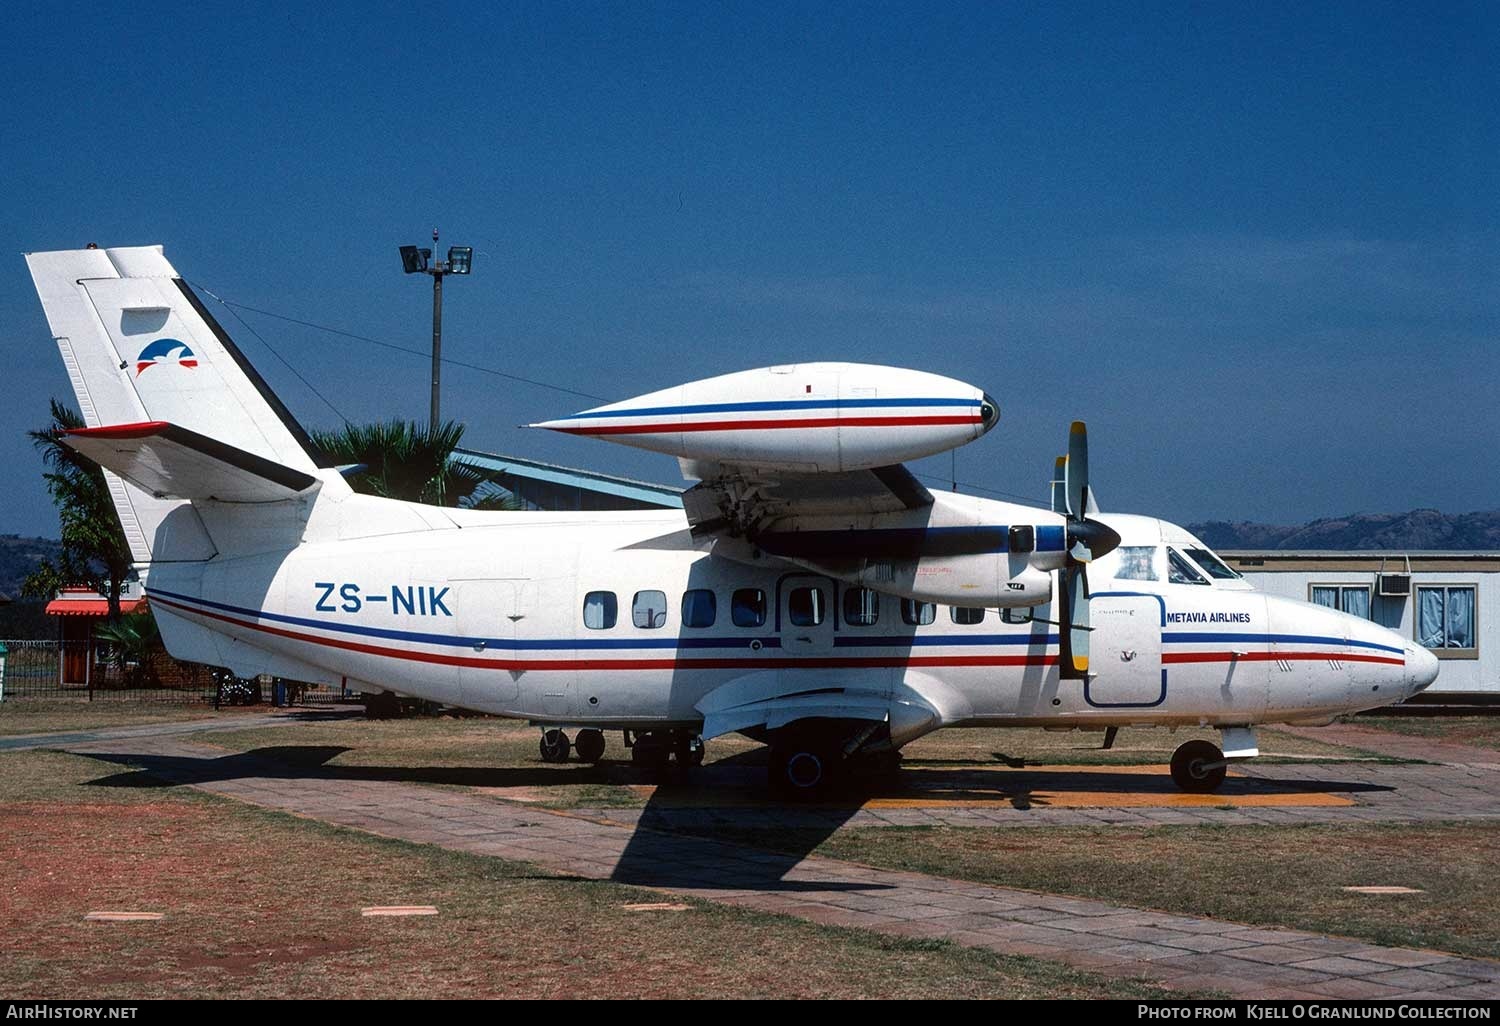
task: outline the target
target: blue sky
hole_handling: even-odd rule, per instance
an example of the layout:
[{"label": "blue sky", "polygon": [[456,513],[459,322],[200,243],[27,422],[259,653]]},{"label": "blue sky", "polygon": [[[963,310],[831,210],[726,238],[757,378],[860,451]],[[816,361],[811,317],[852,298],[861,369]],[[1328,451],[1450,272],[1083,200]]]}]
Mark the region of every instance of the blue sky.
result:
[{"label": "blue sky", "polygon": [[[976,383],[1001,400],[1001,427],[956,455],[959,480],[1039,500],[1071,419],[1090,423],[1095,486],[1105,507],[1189,520],[1227,517],[1289,522],[1354,511],[1500,508],[1500,103],[1500,9],[1490,4],[1149,5],[625,4],[390,5],[323,3],[315,8],[200,4],[68,12],[30,6],[9,11],[0,49],[0,230],[11,254],[0,267],[8,400],[0,406],[1,532],[57,534],[24,429],[45,423],[47,396],[70,394],[20,254],[29,250],[161,242],[184,277],[240,303],[421,349],[430,341],[427,280],[402,276],[395,247],[443,228],[443,243],[475,245],[475,275],[446,289],[446,354],[612,399],[746,367],[824,358],[914,366]],[[675,461],[597,442],[516,429],[593,403],[488,375],[448,370],[444,405],[479,447],[674,482]],[[351,420],[427,416],[425,362],[245,312],[246,321]],[[339,417],[230,315],[227,328],[305,424],[332,427]],[[917,468],[947,478],[946,455]]]}]

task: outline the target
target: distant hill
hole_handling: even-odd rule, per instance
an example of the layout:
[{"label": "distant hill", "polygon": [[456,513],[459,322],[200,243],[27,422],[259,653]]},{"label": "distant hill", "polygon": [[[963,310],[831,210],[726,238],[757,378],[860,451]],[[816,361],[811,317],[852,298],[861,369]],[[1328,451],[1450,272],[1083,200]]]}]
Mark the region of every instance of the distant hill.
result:
[{"label": "distant hill", "polygon": [[18,600],[22,580],[44,559],[56,559],[62,549],[58,541],[36,537],[23,537],[12,534],[0,536],[0,593]]},{"label": "distant hill", "polygon": [[1319,519],[1297,527],[1244,522],[1212,521],[1186,525],[1189,529],[1212,548],[1226,550],[1392,550],[1396,551],[1435,550],[1500,551],[1500,510],[1451,515],[1427,508],[1398,514],[1360,514]]}]

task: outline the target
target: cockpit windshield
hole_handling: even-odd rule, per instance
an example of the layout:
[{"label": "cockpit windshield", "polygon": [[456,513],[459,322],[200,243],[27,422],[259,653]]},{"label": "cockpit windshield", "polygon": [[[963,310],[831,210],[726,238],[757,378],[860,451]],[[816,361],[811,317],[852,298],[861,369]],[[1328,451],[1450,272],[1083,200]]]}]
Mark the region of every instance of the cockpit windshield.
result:
[{"label": "cockpit windshield", "polygon": [[1168,579],[1170,583],[1183,584],[1209,585],[1209,581],[1195,568],[1191,562],[1175,549],[1169,546],[1167,550],[1168,562]]},{"label": "cockpit windshield", "polygon": [[1205,548],[1200,547],[1185,549],[1188,556],[1202,569],[1215,579],[1228,580],[1241,579],[1241,575],[1225,564],[1214,554]]}]

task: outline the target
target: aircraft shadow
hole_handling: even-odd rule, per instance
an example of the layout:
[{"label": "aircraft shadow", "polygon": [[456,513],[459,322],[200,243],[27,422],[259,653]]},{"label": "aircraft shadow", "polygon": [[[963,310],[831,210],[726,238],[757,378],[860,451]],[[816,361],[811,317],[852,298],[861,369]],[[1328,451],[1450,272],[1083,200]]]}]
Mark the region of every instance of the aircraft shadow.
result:
[{"label": "aircraft shadow", "polygon": [[[1130,772],[1128,768],[1063,766],[1013,768],[1009,759],[992,766],[913,760],[895,777],[868,781],[846,797],[822,803],[789,805],[771,800],[764,791],[764,751],[755,750],[711,763],[685,777],[675,771],[643,771],[624,763],[528,768],[353,766],[330,764],[350,747],[316,745],[280,745],[214,757],[89,753],[94,758],[130,767],[88,782],[91,787],[158,788],[252,778],[321,782],[389,782],[499,788],[656,782],[610,879],[618,882],[651,887],[760,891],[874,890],[880,886],[868,880],[840,880],[827,875],[837,864],[801,866],[823,843],[864,809],[914,809],[954,806],[1008,808],[1024,811],[1085,806],[1078,796],[1174,796],[1180,794],[1165,774]],[[1228,778],[1219,792],[1206,798],[1230,803],[1247,796],[1345,795],[1394,791],[1391,786],[1335,779],[1285,779],[1262,775]],[[799,879],[787,879],[800,866]]]}]

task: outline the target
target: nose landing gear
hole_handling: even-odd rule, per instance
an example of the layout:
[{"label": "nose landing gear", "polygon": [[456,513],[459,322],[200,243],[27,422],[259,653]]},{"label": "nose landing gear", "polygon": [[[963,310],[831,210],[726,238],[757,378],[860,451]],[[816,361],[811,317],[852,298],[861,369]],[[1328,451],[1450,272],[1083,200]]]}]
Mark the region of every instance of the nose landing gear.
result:
[{"label": "nose landing gear", "polygon": [[1173,754],[1170,765],[1172,779],[1181,790],[1190,793],[1212,793],[1218,790],[1226,777],[1227,765],[1224,754],[1216,745],[1204,740],[1191,740],[1179,746]]}]

